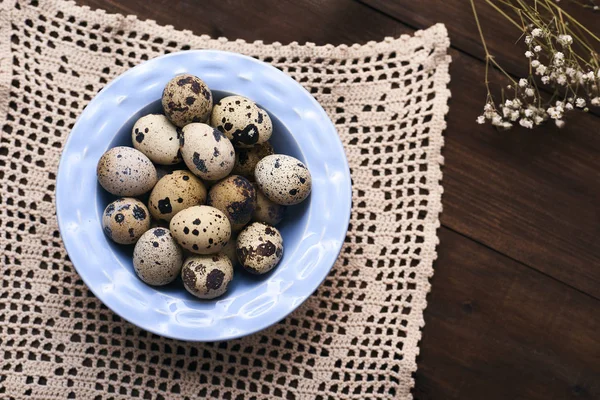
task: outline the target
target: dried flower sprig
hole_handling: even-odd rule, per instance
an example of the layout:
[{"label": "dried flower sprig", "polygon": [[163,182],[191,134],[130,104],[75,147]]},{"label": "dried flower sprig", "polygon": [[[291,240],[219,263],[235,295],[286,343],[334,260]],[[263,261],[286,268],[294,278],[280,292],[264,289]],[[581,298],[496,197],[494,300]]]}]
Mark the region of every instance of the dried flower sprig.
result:
[{"label": "dried flower sprig", "polygon": [[[522,33],[527,49],[524,55],[529,65],[529,75],[525,78],[516,79],[503,69],[488,50],[478,16],[474,0],[470,0],[478,30],[480,35],[486,58],[485,83],[487,90],[486,102],[482,114],[476,120],[481,124],[488,122],[499,128],[508,129],[517,124],[530,129],[552,119],[558,127],[564,126],[565,114],[569,111],[577,109],[587,112],[589,105],[600,106],[600,58],[592,43],[597,46],[600,42],[600,38],[551,0],[536,0],[530,3],[525,0],[484,0]],[[494,100],[488,78],[490,66],[497,69],[505,75],[511,83],[502,92],[502,100],[498,103]],[[553,94],[548,98],[542,95],[538,84],[548,87]],[[586,2],[593,10],[596,6],[594,0]]]}]

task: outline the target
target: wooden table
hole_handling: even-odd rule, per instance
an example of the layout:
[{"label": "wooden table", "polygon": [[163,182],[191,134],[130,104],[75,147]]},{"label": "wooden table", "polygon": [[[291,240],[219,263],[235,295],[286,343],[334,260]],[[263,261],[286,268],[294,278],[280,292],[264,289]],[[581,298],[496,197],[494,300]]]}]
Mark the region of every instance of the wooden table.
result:
[{"label": "wooden table", "polygon": [[[485,99],[483,53],[468,1],[462,0],[296,0],[292,1],[174,0],[77,0],[82,4],[152,20],[201,34],[270,42],[361,43],[414,31],[444,21],[452,40],[451,98],[446,135],[442,224],[432,292],[429,296],[414,393],[416,399],[600,399],[600,109],[588,114],[575,113],[561,131],[551,124],[533,131],[516,129],[504,133],[475,123]],[[488,38],[488,46],[510,73],[523,76],[526,66],[521,47],[513,45],[519,35],[493,13],[482,1],[478,1],[480,17]],[[565,5],[598,33],[597,14]],[[503,82],[500,73],[491,74],[492,81]]]}]

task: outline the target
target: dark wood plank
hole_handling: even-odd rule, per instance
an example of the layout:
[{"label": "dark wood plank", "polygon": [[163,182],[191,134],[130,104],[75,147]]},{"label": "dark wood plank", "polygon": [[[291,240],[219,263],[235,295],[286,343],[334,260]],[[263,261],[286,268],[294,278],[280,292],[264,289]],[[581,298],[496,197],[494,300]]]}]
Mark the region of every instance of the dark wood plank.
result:
[{"label": "dark wood plank", "polygon": [[417,400],[436,399],[540,399],[600,399],[598,380],[600,373],[600,321],[597,317],[599,302],[490,250],[485,250],[475,243],[442,227],[440,231],[439,256],[425,315],[426,325],[421,343],[421,350],[414,394]]},{"label": "dark wood plank", "polygon": [[[485,55],[474,18],[470,2],[466,0],[421,0],[417,1],[405,0],[358,0],[420,30],[437,22],[444,22],[450,33],[453,46],[483,60]],[[526,47],[522,39],[518,42],[521,34],[515,27],[483,0],[476,0],[476,7],[485,37],[488,50],[493,54],[504,69],[513,74],[524,77],[528,75],[528,64],[524,55]],[[560,6],[593,31],[599,33],[597,24],[598,14],[568,1],[561,1]],[[596,46],[596,50],[600,52],[600,46]]]},{"label": "dark wood plank", "polygon": [[[258,0],[245,4],[232,0],[217,0],[200,2],[192,0],[156,0],[152,2],[153,6],[149,7],[146,0],[77,0],[78,4],[87,5],[93,8],[101,8],[113,13],[134,14],[141,19],[152,19],[163,25],[172,25],[179,29],[186,29],[198,34],[206,34],[216,37],[223,36],[232,39],[240,38],[249,41],[259,40],[286,43],[295,41],[300,43],[309,42],[320,44],[364,43],[371,40],[380,40],[384,36],[397,36],[404,33],[413,33],[412,29],[396,22],[362,5],[346,0],[323,1],[319,0],[286,1]],[[371,18],[375,18],[379,25],[364,22]]]},{"label": "dark wood plank", "polygon": [[[597,242],[600,232],[598,201],[600,197],[600,138],[598,134],[598,118],[588,114],[582,114],[568,123],[562,130],[550,125],[538,130],[515,129],[507,132],[497,132],[493,127],[474,124],[486,92],[477,82],[483,82],[483,65],[458,52],[452,52],[451,83],[452,97],[446,134],[444,178],[444,211],[441,216],[443,224],[568,284],[600,298],[600,270],[594,266],[600,265],[600,247]],[[495,79],[500,79],[499,74],[494,72]]]}]

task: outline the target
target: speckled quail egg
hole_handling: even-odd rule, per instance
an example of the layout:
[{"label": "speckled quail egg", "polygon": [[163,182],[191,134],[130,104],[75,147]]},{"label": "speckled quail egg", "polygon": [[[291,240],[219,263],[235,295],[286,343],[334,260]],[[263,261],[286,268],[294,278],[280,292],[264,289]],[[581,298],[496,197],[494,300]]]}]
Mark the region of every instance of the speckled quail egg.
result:
[{"label": "speckled quail egg", "polygon": [[273,269],[279,262],[283,255],[283,239],[279,231],[275,228],[266,224],[255,222],[246,227],[238,236],[236,247],[237,256],[240,263],[248,272],[255,274],[263,274]]},{"label": "speckled quail egg", "polygon": [[269,142],[265,142],[254,146],[250,148],[240,148],[236,150],[235,159],[235,165],[232,172],[234,174],[243,176],[252,181],[254,181],[254,173],[256,165],[263,157],[274,154],[273,148]]},{"label": "speckled quail egg", "polygon": [[199,78],[195,76],[187,74],[183,74],[175,77],[168,82],[164,89],[162,96],[162,105],[165,113],[169,120],[175,125],[181,127],[193,122],[206,122],[209,117],[213,103],[212,93],[206,84]]},{"label": "speckled quail egg", "polygon": [[230,141],[219,131],[205,124],[199,123],[193,123],[185,126],[181,138],[181,151],[184,162],[193,173],[203,179],[210,180],[217,180],[225,177],[232,171],[235,161],[235,154],[234,149]]},{"label": "speckled quail egg", "polygon": [[106,235],[115,242],[121,244],[133,244],[150,228],[151,220],[148,210],[142,202],[133,198],[121,198],[109,204],[105,209],[103,213],[102,223],[103,229]]},{"label": "speckled quail egg", "polygon": [[173,216],[184,209],[197,205],[204,204],[206,200],[207,191],[202,181],[189,171],[183,170],[178,170],[166,175],[157,182],[150,195],[149,202],[149,209],[152,217],[158,220],[170,221]]},{"label": "speckled quail egg", "polygon": [[97,166],[97,174],[100,185],[109,192],[117,196],[139,196],[151,190],[157,181],[157,172],[154,166],[147,156],[134,148],[121,146],[111,148],[102,155]]},{"label": "speckled quail egg", "polygon": [[179,150],[179,137],[178,130],[164,115],[156,114],[149,114],[137,120],[132,131],[132,142],[134,147],[143,153],[153,162],[157,164],[165,165],[178,164],[181,160]]},{"label": "speckled quail egg", "polygon": [[203,299],[212,299],[222,295],[226,292],[229,284],[233,278],[233,267],[231,262],[228,257],[223,254],[214,254],[216,255],[193,256],[186,259],[183,266],[181,274],[185,289],[196,297]]},{"label": "speckled quail egg", "polygon": [[191,207],[179,212],[171,219],[170,226],[170,230],[173,236],[182,247],[195,253],[200,254],[210,254],[219,252],[225,245],[230,238],[231,234],[231,227],[227,216],[221,211],[213,207],[200,205]]},{"label": "speckled quail egg", "polygon": [[265,223],[274,226],[280,223],[284,216],[286,206],[275,203],[268,199],[257,186],[255,186],[256,196],[256,206],[253,213],[252,218],[253,221]]},{"label": "speckled quail egg", "polygon": [[254,188],[250,182],[244,177],[236,175],[232,175],[220,181],[211,187],[208,194],[207,204],[220,210],[228,217],[233,231],[241,230],[250,220],[254,211],[256,203],[256,193]]},{"label": "speckled quail egg", "polygon": [[232,235],[227,243],[223,248],[221,251],[222,254],[226,255],[234,266],[238,264],[239,263],[236,252],[237,233],[233,232],[232,231]]},{"label": "speckled quail egg", "polygon": [[271,120],[268,114],[257,106],[253,101],[241,96],[228,96],[219,101],[213,108],[211,116],[211,125],[226,135],[236,147],[247,147],[266,142],[271,137],[273,129]]},{"label": "speckled quail egg", "polygon": [[259,161],[255,170],[255,178],[259,188],[270,200],[278,204],[285,205],[292,205],[300,203],[307,198],[310,193],[312,182],[310,173],[306,166],[299,160],[290,156],[277,154],[268,156]]},{"label": "speckled quail egg", "polygon": [[183,252],[172,236],[168,229],[158,227],[150,229],[141,236],[135,246],[133,254],[133,261],[134,269],[139,278],[147,284],[156,286],[165,285],[171,282],[177,278],[181,270],[183,261]]}]

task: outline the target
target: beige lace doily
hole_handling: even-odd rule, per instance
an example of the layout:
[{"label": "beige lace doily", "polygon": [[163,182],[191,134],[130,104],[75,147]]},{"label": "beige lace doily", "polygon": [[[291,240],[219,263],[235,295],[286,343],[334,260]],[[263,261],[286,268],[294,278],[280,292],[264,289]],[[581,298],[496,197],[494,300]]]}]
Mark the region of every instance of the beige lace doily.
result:
[{"label": "beige lace doily", "polygon": [[[443,24],[414,34],[359,46],[325,46],[217,40],[130,17],[111,15],[55,0],[31,1],[0,0],[0,248],[2,260],[0,299],[0,399],[189,399],[205,396],[227,399],[325,399],[410,398],[426,301],[436,248],[441,206],[441,152],[449,92],[449,40]],[[243,53],[269,62],[291,75],[316,97],[336,124],[351,166],[353,181],[353,210],[346,243],[335,266],[322,286],[291,316],[263,332],[239,340],[208,344],[180,342],[152,335],[120,319],[90,293],[77,274],[62,245],[55,217],[54,201],[55,179],[61,148],[81,110],[107,82],[130,67],[166,52],[211,47]]]}]

